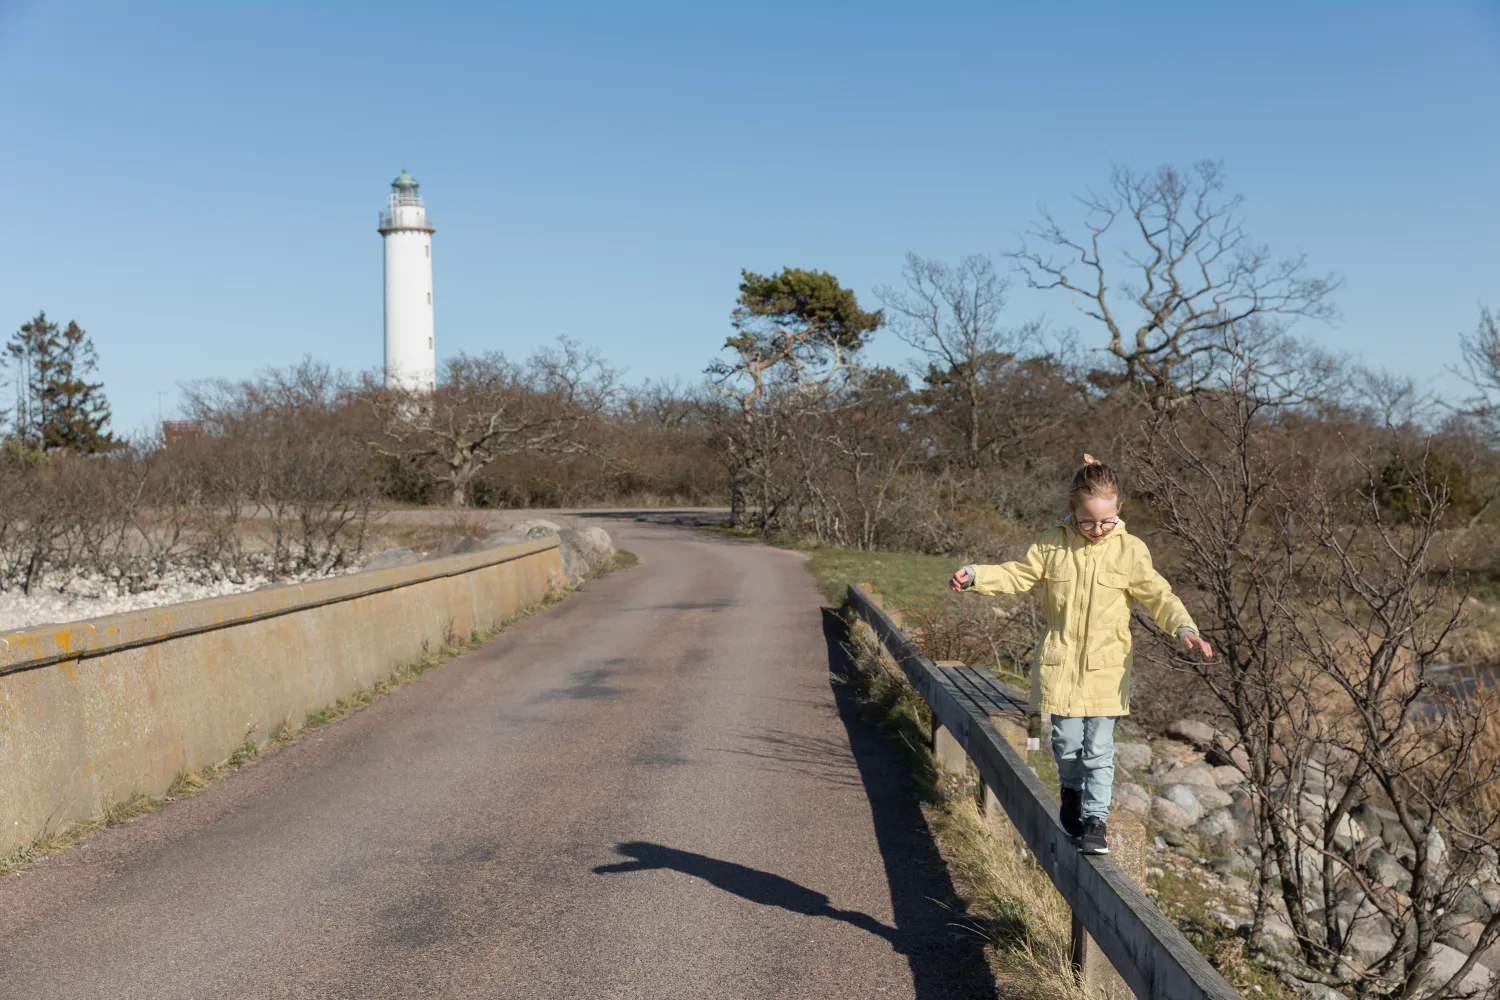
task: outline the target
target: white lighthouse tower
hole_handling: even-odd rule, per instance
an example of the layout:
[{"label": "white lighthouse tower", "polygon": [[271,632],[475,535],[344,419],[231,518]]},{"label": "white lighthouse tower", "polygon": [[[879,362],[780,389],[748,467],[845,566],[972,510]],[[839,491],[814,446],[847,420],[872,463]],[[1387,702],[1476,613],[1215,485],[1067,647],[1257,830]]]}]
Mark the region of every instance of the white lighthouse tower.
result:
[{"label": "white lighthouse tower", "polygon": [[404,169],[393,182],[387,210],[381,213],[378,230],[384,238],[384,353],[386,386],[416,392],[431,392],[435,385],[435,359],[431,238],[434,231],[418,191],[418,183]]}]

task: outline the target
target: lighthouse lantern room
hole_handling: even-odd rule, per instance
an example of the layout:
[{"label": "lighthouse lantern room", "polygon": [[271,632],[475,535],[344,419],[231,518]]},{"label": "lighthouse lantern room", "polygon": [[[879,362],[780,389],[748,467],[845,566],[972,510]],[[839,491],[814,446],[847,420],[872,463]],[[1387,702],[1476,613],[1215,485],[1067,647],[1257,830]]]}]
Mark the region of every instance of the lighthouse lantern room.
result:
[{"label": "lighthouse lantern room", "polygon": [[386,387],[421,393],[432,392],[436,382],[431,245],[434,230],[418,190],[418,182],[404,170],[392,183],[388,206],[380,215],[378,230],[384,239],[384,359]]}]

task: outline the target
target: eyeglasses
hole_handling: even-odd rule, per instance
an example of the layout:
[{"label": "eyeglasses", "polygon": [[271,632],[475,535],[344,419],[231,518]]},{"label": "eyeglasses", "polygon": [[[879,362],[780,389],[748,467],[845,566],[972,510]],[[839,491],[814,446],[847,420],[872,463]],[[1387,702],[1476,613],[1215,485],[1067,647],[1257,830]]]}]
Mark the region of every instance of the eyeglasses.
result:
[{"label": "eyeglasses", "polygon": [[1108,532],[1121,523],[1120,518],[1111,518],[1102,520],[1074,520],[1080,530],[1090,532],[1097,530]]}]

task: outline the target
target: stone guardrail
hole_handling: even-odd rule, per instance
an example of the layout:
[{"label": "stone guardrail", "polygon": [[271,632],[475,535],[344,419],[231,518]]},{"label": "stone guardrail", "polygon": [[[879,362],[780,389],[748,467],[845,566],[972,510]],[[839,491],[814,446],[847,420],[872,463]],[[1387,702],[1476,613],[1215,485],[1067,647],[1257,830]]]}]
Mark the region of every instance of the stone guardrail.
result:
[{"label": "stone guardrail", "polygon": [[[945,672],[925,656],[880,604],[879,596],[851,584],[847,590],[851,607],[871,628],[931,709],[936,725],[961,747],[975,765],[986,788],[1003,809],[1037,861],[1074,912],[1075,962],[1083,963],[1077,929],[1081,927],[1139,1000],[1229,1000],[1240,996],[1108,856],[1081,855],[1058,823],[1058,804],[985,713],[979,712]],[[1090,982],[1088,971],[1080,967],[1080,977]]]},{"label": "stone guardrail", "polygon": [[308,716],[383,679],[449,641],[484,630],[537,603],[564,579],[556,535],[506,546],[338,577],[20,631],[0,638],[0,855],[70,823],[89,820],[139,794],[162,796],[178,776],[222,761],[247,741],[263,742],[277,724],[300,725]]}]

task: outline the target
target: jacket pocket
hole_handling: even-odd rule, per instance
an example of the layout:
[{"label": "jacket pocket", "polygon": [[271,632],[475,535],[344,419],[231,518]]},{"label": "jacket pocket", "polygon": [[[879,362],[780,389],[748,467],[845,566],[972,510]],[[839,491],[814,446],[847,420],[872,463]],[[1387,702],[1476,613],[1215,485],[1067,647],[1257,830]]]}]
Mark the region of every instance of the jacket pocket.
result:
[{"label": "jacket pocket", "polygon": [[1096,584],[1111,590],[1128,591],[1129,579],[1126,574],[1111,570],[1100,570],[1096,576]]},{"label": "jacket pocket", "polygon": [[1044,572],[1044,607],[1050,628],[1054,631],[1062,631],[1066,626],[1070,604],[1076,594],[1076,578],[1072,567],[1064,563],[1047,567]]}]

